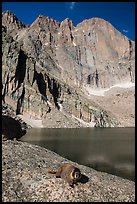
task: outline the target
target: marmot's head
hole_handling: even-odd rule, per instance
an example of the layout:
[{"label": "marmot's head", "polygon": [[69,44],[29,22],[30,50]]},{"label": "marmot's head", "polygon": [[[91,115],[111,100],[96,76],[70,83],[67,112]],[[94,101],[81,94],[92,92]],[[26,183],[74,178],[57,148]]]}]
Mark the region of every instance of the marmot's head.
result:
[{"label": "marmot's head", "polygon": [[72,177],[74,181],[76,181],[80,180],[81,176],[81,173],[79,169],[77,168],[75,168],[72,173]]}]

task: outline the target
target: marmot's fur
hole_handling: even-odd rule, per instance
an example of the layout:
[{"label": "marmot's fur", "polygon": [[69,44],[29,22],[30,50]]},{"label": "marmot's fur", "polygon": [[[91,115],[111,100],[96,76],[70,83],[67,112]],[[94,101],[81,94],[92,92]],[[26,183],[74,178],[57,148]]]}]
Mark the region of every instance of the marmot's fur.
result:
[{"label": "marmot's fur", "polygon": [[65,180],[67,182],[68,182],[71,187],[75,186],[73,185],[75,184],[80,180],[81,176],[81,171],[76,167],[69,163],[65,163],[56,171],[49,170],[48,173],[55,174],[56,174],[56,178],[61,178]]}]

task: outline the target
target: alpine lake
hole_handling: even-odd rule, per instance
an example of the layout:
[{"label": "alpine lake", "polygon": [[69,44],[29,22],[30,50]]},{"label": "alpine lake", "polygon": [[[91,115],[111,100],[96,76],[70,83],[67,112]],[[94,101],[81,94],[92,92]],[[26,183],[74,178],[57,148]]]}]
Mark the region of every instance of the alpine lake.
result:
[{"label": "alpine lake", "polygon": [[53,128],[55,129],[49,128],[31,128],[27,130],[27,134],[19,139],[22,141],[41,146],[45,148],[55,152],[61,156],[66,158],[74,162],[87,166],[91,167],[99,171],[106,172],[124,178],[135,181],[135,127],[130,127],[122,128],[117,128],[60,128]]}]

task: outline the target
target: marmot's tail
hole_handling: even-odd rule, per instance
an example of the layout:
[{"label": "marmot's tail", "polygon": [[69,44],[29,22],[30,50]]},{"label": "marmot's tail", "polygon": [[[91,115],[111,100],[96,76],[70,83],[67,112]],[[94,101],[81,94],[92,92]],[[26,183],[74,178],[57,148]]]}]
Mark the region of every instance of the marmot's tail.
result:
[{"label": "marmot's tail", "polygon": [[56,171],[52,170],[48,170],[48,173],[52,174],[56,174]]}]

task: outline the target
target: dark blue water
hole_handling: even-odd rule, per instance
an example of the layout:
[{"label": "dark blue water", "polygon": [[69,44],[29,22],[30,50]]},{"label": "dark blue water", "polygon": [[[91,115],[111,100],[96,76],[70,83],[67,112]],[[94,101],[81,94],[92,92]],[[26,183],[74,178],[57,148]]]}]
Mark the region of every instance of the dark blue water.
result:
[{"label": "dark blue water", "polygon": [[22,141],[26,141],[32,144],[36,144],[42,146],[55,152],[62,156],[80,164],[82,164],[93,168],[97,170],[106,172],[125,178],[129,179],[134,181],[135,177],[135,128],[88,128],[66,129],[65,128],[59,129],[34,128],[28,130],[27,134],[21,138]]}]

